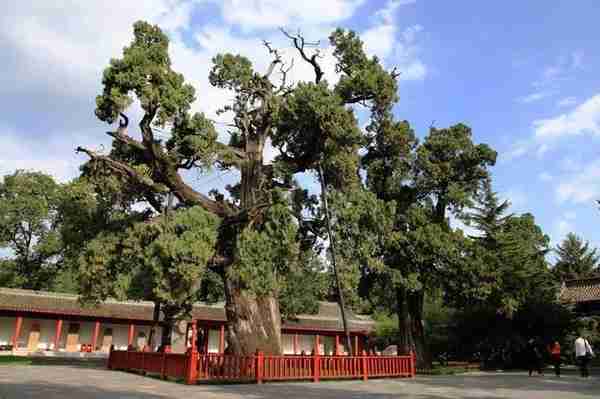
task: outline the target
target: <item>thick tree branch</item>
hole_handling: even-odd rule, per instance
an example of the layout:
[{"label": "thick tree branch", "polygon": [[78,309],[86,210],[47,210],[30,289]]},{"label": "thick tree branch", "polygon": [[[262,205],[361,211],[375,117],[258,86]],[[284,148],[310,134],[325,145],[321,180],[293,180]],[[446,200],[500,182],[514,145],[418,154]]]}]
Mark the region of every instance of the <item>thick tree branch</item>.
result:
[{"label": "thick tree branch", "polygon": [[130,147],[140,151],[144,151],[145,150],[145,146],[140,142],[136,140],[125,134],[124,134],[117,130],[117,131],[112,132],[110,131],[105,133],[108,135],[112,137],[116,140]]},{"label": "thick tree branch", "polygon": [[151,125],[158,109],[153,109],[146,112],[139,125],[142,133],[142,142],[144,146],[149,158],[157,158],[159,155],[155,149],[155,145],[156,145]]},{"label": "thick tree branch", "polygon": [[[170,189],[180,202],[190,205],[197,205],[202,207],[206,210],[221,217],[226,217],[235,213],[235,209],[223,202],[213,201],[208,197],[194,190],[188,185],[183,180],[177,173],[166,178],[160,182]],[[115,160],[107,156],[98,154],[93,151],[83,147],[77,147],[76,152],[87,154],[94,162],[102,162],[113,171],[122,175],[130,179],[132,183],[140,187],[142,191],[159,192],[164,191],[164,187],[145,176],[141,176],[135,169],[124,163]]]}]

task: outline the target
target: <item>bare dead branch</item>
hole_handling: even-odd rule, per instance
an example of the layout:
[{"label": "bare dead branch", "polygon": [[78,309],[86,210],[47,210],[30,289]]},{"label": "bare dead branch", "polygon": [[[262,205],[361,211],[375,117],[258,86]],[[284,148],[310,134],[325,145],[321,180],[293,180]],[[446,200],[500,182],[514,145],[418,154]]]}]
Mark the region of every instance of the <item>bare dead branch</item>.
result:
[{"label": "bare dead branch", "polygon": [[284,28],[280,28],[283,34],[293,42],[294,46],[298,51],[301,57],[307,62],[312,65],[313,69],[315,73],[315,83],[319,83],[321,80],[324,74],[317,60],[320,56],[320,51],[317,49],[312,56],[308,56],[304,48],[311,47],[317,47],[320,43],[319,41],[315,42],[307,42],[300,32],[294,35],[290,34]]}]

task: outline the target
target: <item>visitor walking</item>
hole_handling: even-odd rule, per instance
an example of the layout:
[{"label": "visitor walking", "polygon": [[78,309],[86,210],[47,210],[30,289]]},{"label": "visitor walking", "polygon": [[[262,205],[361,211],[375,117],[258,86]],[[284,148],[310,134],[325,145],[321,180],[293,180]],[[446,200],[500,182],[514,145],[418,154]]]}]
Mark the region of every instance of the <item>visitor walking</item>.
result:
[{"label": "visitor walking", "polygon": [[594,355],[593,351],[587,339],[580,335],[575,341],[575,352],[577,363],[580,368],[581,377],[585,378],[589,377],[589,371],[588,366],[590,361]]},{"label": "visitor walking", "polygon": [[558,341],[556,341],[551,345],[550,345],[549,349],[551,360],[551,361],[554,366],[555,373],[557,377],[560,377],[561,372],[560,368],[561,364],[561,347]]},{"label": "visitor walking", "polygon": [[542,356],[538,347],[536,340],[532,338],[528,341],[527,350],[526,349],[529,372],[529,376],[532,376],[533,371],[536,370],[538,374],[543,376],[543,373],[541,367]]}]

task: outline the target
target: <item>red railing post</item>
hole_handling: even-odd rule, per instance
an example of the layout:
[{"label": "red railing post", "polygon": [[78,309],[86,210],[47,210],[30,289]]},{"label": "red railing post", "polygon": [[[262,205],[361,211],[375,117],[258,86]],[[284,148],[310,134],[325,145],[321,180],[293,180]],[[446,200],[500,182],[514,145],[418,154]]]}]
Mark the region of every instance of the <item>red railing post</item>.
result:
[{"label": "red railing post", "polygon": [[165,379],[166,365],[166,352],[163,351],[162,353],[161,362],[161,379]]},{"label": "red railing post", "polygon": [[415,377],[416,373],[416,358],[415,353],[411,348],[410,353],[410,375],[411,377]]},{"label": "red railing post", "polygon": [[261,351],[257,351],[255,357],[255,377],[257,384],[261,384],[263,383],[264,361],[264,353]]},{"label": "red railing post", "polygon": [[186,360],[186,364],[185,381],[187,385],[195,384],[198,376],[198,359],[199,357],[197,352],[193,346],[187,352]]},{"label": "red railing post", "polygon": [[144,375],[146,374],[145,365],[145,361],[144,352],[142,349],[141,354],[141,374]]},{"label": "red railing post", "polygon": [[362,369],[363,381],[367,381],[368,379],[368,370],[367,355],[365,351],[363,349],[361,358],[362,362]]},{"label": "red railing post", "polygon": [[313,382],[319,382],[320,378],[320,356],[318,351],[316,351],[313,356]]}]

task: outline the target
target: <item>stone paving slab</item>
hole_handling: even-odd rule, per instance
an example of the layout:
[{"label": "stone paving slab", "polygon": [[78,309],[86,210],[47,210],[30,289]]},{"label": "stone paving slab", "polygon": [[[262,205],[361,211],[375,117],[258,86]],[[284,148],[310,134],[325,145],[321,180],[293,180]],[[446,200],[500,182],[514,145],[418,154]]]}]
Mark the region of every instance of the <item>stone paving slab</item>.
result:
[{"label": "stone paving slab", "polygon": [[397,398],[425,399],[468,398],[487,399],[500,398],[551,399],[600,398],[600,378],[593,376],[586,381],[572,374],[558,378],[551,376],[529,378],[525,373],[484,373],[480,372],[451,376],[419,376],[415,379],[386,379],[363,381],[333,381],[317,383],[272,383],[260,385],[204,385],[190,386],[123,372],[67,366],[44,366],[40,365],[20,366],[0,366],[0,399],[161,399],[168,398],[191,399],[195,398],[252,399],[290,399],[297,398],[350,399],[359,398],[374,399]]}]

